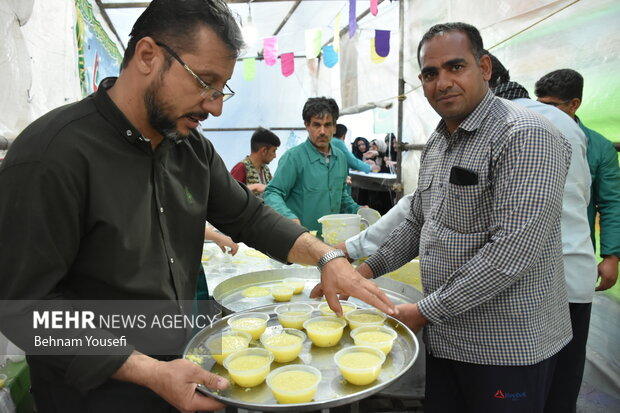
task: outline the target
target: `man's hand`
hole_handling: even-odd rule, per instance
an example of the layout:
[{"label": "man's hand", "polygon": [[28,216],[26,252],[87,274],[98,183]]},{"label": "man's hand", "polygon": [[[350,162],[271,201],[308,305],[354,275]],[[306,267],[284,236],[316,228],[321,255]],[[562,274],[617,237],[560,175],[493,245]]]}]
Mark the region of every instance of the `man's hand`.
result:
[{"label": "man's hand", "polygon": [[266,186],[265,184],[257,183],[256,184],[252,184],[248,185],[248,189],[249,189],[254,192],[264,193]]},{"label": "man's hand", "polygon": [[330,307],[338,316],[342,316],[342,310],[339,300],[339,295],[353,296],[369,304],[390,315],[395,315],[395,306],[378,286],[371,281],[366,279],[356,272],[347,260],[343,258],[337,258],[327,263],[323,268],[321,275],[321,282],[313,288],[309,298],[317,298],[324,294]]},{"label": "man's hand", "polygon": [[415,333],[422,329],[428,322],[428,321],[422,314],[419,310],[417,304],[401,304],[396,307],[398,311],[397,315],[394,316],[402,322]]},{"label": "man's hand", "polygon": [[617,280],[618,276],[618,266],[619,258],[614,255],[608,255],[599,263],[598,268],[598,277],[600,281],[599,285],[596,287],[596,291],[603,291],[608,289],[614,286]]},{"label": "man's hand", "polygon": [[354,261],[349,255],[346,246],[346,242],[342,242],[333,246],[335,247],[333,248],[342,250],[345,254],[350,263]]},{"label": "man's hand", "polygon": [[181,359],[165,362],[159,361],[135,351],[115,373],[112,377],[119,380],[132,382],[149,388],[169,403],[182,412],[213,411],[226,407],[219,402],[196,392],[197,384],[202,384],[211,389],[220,390],[228,387],[228,380],[207,371],[187,360]]}]

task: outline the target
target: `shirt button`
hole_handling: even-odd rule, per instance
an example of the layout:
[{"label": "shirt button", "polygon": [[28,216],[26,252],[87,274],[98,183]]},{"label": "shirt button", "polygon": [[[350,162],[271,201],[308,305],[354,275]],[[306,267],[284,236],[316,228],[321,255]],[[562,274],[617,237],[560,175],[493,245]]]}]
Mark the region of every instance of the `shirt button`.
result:
[{"label": "shirt button", "polygon": [[160,212],[163,213],[164,213],[164,208],[162,207],[160,207]]},{"label": "shirt button", "polygon": [[443,187],[443,183],[442,181],[439,185],[440,189],[441,188]]},{"label": "shirt button", "polygon": [[174,259],[172,258],[170,258],[170,263],[173,264],[174,263]]},{"label": "shirt button", "polygon": [[127,130],[126,133],[127,136],[132,136],[132,132],[131,130]]}]

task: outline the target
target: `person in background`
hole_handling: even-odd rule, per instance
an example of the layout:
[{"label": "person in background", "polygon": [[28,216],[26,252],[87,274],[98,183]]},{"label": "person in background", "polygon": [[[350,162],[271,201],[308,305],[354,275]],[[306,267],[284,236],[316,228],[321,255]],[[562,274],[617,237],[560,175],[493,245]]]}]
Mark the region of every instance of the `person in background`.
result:
[{"label": "person in background", "polygon": [[434,25],[423,36],[418,46],[419,77],[428,102],[441,117],[422,154],[419,182],[412,199],[410,211],[379,249],[357,269],[363,276],[371,278],[393,271],[419,255],[424,298],[419,303],[399,305],[398,317],[416,332],[423,327],[426,350],[426,383],[425,412],[543,412],[557,353],[572,339],[561,255],[562,244],[560,219],[565,178],[570,164],[571,146],[549,122],[528,110],[495,97],[488,87],[491,71],[491,60],[484,52],[482,39],[476,28],[463,22]]},{"label": "person in background", "polygon": [[386,163],[390,168],[390,172],[394,173],[397,162],[398,152],[398,142],[395,135],[392,133],[388,133],[385,138],[386,145],[388,146],[388,155],[385,159]]},{"label": "person in background", "polygon": [[383,140],[377,139],[373,139],[370,143],[370,149],[364,153],[364,158],[365,158],[373,162],[378,168],[378,172],[385,173],[389,173],[389,169],[385,159],[387,154],[387,144]]},{"label": "person in background", "polygon": [[307,99],[302,112],[302,116],[309,137],[304,143],[287,150],[280,160],[274,177],[267,187],[264,196],[265,203],[273,208],[285,217],[289,218],[311,230],[316,230],[319,237],[321,228],[317,220],[324,215],[343,213],[356,213],[360,207],[351,197],[346,188],[346,180],[348,173],[346,155],[332,143],[335,125],[339,115],[339,109],[333,98],[317,97]]},{"label": "person in background", "polygon": [[[223,0],[152,0],[133,26],[118,78],[104,78],[95,93],[78,102],[55,109],[33,122],[16,138],[0,168],[0,331],[27,353],[32,393],[39,413],[155,412],[219,410],[224,405],[196,391],[198,383],[219,391],[228,385],[227,380],[181,357],[190,332],[188,328],[129,329],[127,344],[94,349],[74,343],[43,355],[33,342],[33,304],[49,305],[63,314],[73,314],[90,305],[110,306],[112,302],[161,303],[169,316],[185,318],[192,310],[183,304],[194,300],[206,219],[237,242],[242,242],[284,262],[319,265],[321,274],[320,291],[338,314],[342,314],[337,294],[350,294],[394,315],[394,306],[374,283],[363,279],[346,260],[343,253],[321,242],[300,226],[276,213],[232,177],[211,143],[196,130],[202,121],[222,113],[223,102],[235,93],[227,86],[243,44],[241,32],[230,9]],[[98,324],[92,328],[84,326],[63,330],[72,337],[90,337],[107,342],[120,338],[109,328]],[[164,352],[146,354],[140,349],[158,345]]]},{"label": "person in background", "polygon": [[571,144],[572,150],[571,160],[563,193],[561,222],[562,230],[562,256],[564,264],[564,273],[567,287],[573,338],[558,354],[556,367],[553,374],[545,411],[551,413],[561,411],[576,411],[576,404],[582,381],[591,308],[596,282],[596,262],[589,234],[589,226],[586,212],[590,196],[590,185],[591,179],[586,156],[586,137],[577,125],[564,113],[556,108],[530,99],[526,90],[518,83],[510,80],[509,72],[494,55],[489,54],[492,62],[492,74],[489,84],[496,96],[505,98],[543,116],[551,122]]},{"label": "person in background", "polygon": [[250,190],[256,195],[262,198],[265,189],[272,177],[268,165],[276,156],[277,149],[280,145],[280,141],[277,135],[265,128],[260,127],[256,129],[251,138],[251,154],[247,156],[233,167],[231,171],[232,176],[238,181],[247,185]]},{"label": "person in background", "polygon": [[598,264],[598,275],[600,282],[595,290],[600,291],[608,289],[615,285],[618,277],[618,266],[620,254],[620,168],[618,162],[618,154],[612,142],[597,132],[585,126],[576,114],[582,102],[583,86],[583,77],[577,72],[571,69],[561,69],[546,74],[535,83],[535,93],[539,102],[555,106],[571,117],[576,122],[587,137],[587,159],[592,180],[590,202],[588,206],[588,218],[592,243],[596,247],[595,230],[597,213],[599,217],[600,230],[599,241],[599,254],[603,260]]},{"label": "person in background", "polygon": [[336,147],[342,151],[346,155],[347,162],[349,169],[352,169],[367,173],[373,169],[372,166],[374,166],[373,162],[365,162],[355,157],[351,151],[349,151],[344,141],[347,133],[347,127],[342,124],[337,124],[334,136],[335,139],[332,140],[332,145]]},{"label": "person in background", "polygon": [[363,155],[365,152],[369,150],[370,146],[370,145],[367,139],[363,137],[358,137],[353,141],[352,146],[352,152],[354,156],[358,159],[363,160],[365,159]]}]

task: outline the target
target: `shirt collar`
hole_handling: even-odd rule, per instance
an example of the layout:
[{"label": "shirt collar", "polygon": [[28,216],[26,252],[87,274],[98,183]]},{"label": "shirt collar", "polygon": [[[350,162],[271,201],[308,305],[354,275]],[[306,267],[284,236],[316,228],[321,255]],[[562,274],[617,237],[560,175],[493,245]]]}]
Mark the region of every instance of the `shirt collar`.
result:
[{"label": "shirt collar", "polygon": [[142,141],[148,141],[148,139],[144,138],[140,132],[126,117],[111,99],[108,93],[108,89],[112,87],[116,81],[117,77],[109,77],[102,80],[99,85],[98,89],[93,95],[94,102],[100,114],[113,125],[126,140],[132,143],[136,143]]},{"label": "shirt collar", "polygon": [[[484,97],[477,107],[461,122],[457,129],[461,129],[468,132],[472,132],[478,129],[483,121],[486,117],[492,105],[495,96],[491,90],[489,89]],[[444,121],[440,120],[435,132],[445,135],[449,135],[447,127]]]},{"label": "shirt collar", "polygon": [[332,156],[337,157],[332,149],[332,144],[330,140],[330,146],[329,153],[326,155],[319,151],[312,143],[309,137],[308,137],[305,143],[307,152],[310,158],[311,162],[322,160],[326,161],[326,157]]}]

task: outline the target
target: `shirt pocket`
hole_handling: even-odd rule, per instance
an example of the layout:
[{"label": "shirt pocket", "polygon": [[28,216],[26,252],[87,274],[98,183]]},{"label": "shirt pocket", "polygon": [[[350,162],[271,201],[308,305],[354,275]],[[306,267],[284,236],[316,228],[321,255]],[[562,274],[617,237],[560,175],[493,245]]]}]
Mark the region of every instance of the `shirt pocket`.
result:
[{"label": "shirt pocket", "polygon": [[431,204],[432,200],[432,195],[431,186],[433,179],[433,175],[424,175],[419,177],[418,190],[419,196],[421,200],[422,208],[423,213],[426,214],[430,213]]},{"label": "shirt pocket", "polygon": [[446,227],[460,233],[473,233],[484,232],[487,227],[491,209],[490,197],[487,186],[484,182],[480,182],[474,185],[459,185],[446,182],[447,188],[444,203],[444,207],[441,216],[441,223]]}]

